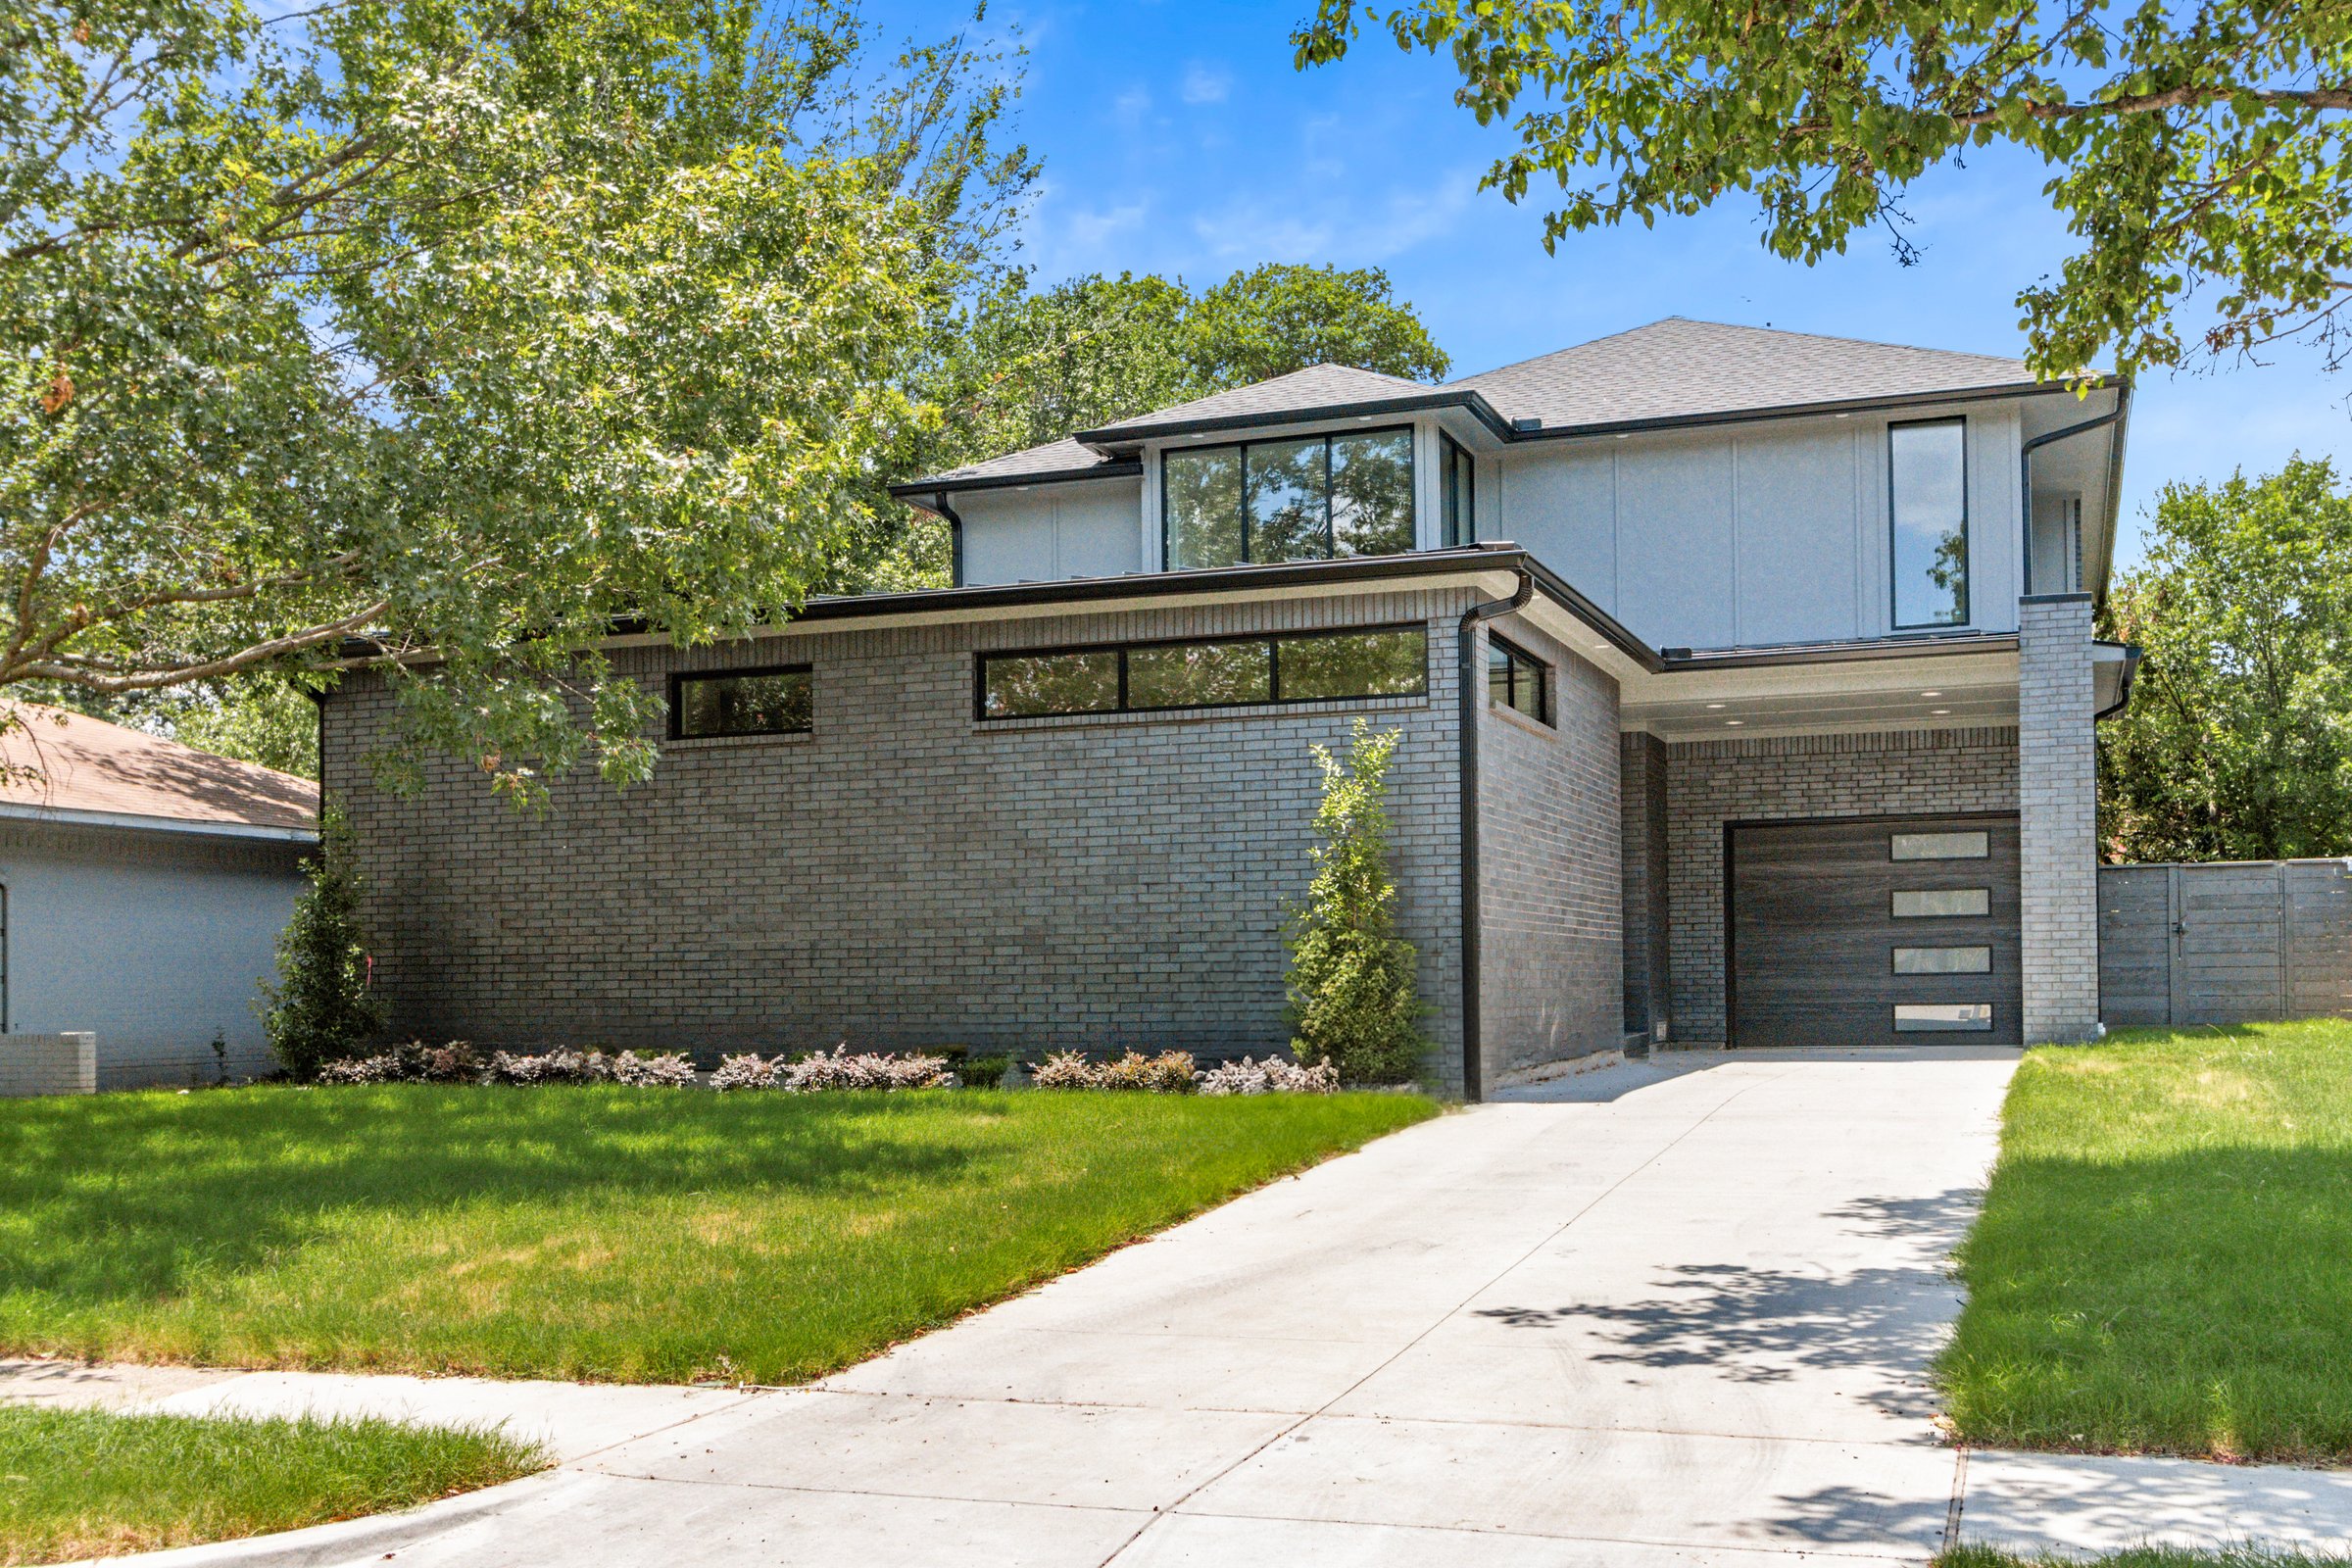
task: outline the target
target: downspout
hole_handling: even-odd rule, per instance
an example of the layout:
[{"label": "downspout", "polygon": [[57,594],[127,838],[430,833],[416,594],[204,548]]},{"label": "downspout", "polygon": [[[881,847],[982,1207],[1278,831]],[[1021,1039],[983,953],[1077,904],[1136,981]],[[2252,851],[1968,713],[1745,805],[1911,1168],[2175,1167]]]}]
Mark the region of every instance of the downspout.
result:
[{"label": "downspout", "polygon": [[[2033,582],[2033,510],[2031,477],[2033,454],[2042,447],[2114,424],[2123,416],[2127,392],[2119,387],[2116,406],[2108,414],[2046,433],[2024,442],[2021,447],[2021,513],[2023,517],[2021,564],[2022,594],[2031,595],[2036,591]],[[2112,497],[2114,487],[2111,479],[2109,489]]]},{"label": "downspout", "polygon": [[951,531],[951,587],[961,587],[965,585],[963,525],[960,517],[948,501],[946,491],[935,493],[933,509],[947,521]]},{"label": "downspout", "polygon": [[1533,574],[1522,565],[1514,568],[1518,584],[1510,599],[1482,602],[1463,612],[1457,624],[1457,684],[1459,700],[1459,806],[1461,1016],[1463,1092],[1468,1102],[1481,1100],[1481,950],[1479,832],[1479,732],[1485,680],[1476,661],[1477,627],[1481,622],[1522,610],[1532,599],[1536,586]]}]

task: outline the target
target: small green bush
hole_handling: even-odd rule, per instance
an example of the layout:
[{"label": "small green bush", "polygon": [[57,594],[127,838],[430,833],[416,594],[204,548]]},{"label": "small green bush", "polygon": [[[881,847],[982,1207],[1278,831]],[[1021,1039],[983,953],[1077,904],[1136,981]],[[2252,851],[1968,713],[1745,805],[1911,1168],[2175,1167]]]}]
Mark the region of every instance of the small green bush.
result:
[{"label": "small green bush", "polygon": [[1329,1064],[1348,1083],[1403,1083],[1416,1078],[1428,1044],[1419,1025],[1425,1010],[1417,996],[1415,948],[1395,932],[1396,886],[1389,870],[1385,778],[1401,732],[1374,733],[1359,715],[1345,761],[1320,745],[1311,748],[1323,773],[1323,798],[1313,823],[1322,841],[1311,849],[1314,872],[1305,906],[1294,909],[1286,942],[1292,956],[1288,983],[1294,1031],[1292,1050],[1302,1064]]},{"label": "small green bush", "polygon": [[968,1088],[994,1089],[1000,1087],[1013,1060],[1009,1054],[969,1055],[955,1064],[954,1069],[962,1086]]},{"label": "small green bush", "polygon": [[277,982],[263,982],[260,1008],[272,1051],[282,1065],[298,1079],[312,1079],[322,1064],[354,1056],[384,1025],[383,1002],[370,991],[366,938],[357,915],[362,884],[347,819],[331,805],[322,814],[319,850],[302,863],[308,880],[277,944]]}]

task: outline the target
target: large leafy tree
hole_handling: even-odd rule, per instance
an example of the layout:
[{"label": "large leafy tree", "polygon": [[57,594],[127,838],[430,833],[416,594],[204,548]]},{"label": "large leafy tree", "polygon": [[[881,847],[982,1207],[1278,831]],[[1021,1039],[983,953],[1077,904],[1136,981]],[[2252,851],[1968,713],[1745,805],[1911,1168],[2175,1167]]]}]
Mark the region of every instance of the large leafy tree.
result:
[{"label": "large leafy tree", "polygon": [[[1399,47],[1448,53],[1462,80],[1456,99],[1483,122],[1509,122],[1519,143],[1487,176],[1514,202],[1544,182],[1560,190],[1544,243],[1598,225],[1690,214],[1730,196],[1757,202],[1771,252],[1809,263],[1884,226],[1908,261],[1900,200],[1925,172],[1995,144],[2022,148],[2051,171],[2044,192],[2077,240],[2058,274],[2020,295],[2031,363],[2049,376],[2075,375],[2109,355],[2119,370],[2177,364],[2191,353],[2245,351],[2301,332],[2342,357],[2352,263],[2352,0],[1797,0],[1771,6],[1716,0],[1426,0],[1378,15],[1357,0],[1320,0],[1316,17],[1293,35],[1301,67],[1343,58],[1366,19],[1385,25]],[[2209,325],[2184,337],[2180,308],[2206,284]]]},{"label": "large leafy tree", "polygon": [[[891,465],[893,478],[908,477],[1057,440],[1076,431],[1319,364],[1346,365],[1419,380],[1442,378],[1450,362],[1382,270],[1272,264],[1243,270],[1197,294],[1178,277],[1086,274],[1041,290],[1017,273],[971,304],[959,330],[945,339],[918,382],[921,401],[944,412],[939,421],[912,429]],[[853,588],[933,586],[948,580],[945,529],[919,524],[901,512],[897,531],[867,539],[841,571],[841,586]]]},{"label": "large leafy tree", "polygon": [[328,659],[351,637],[432,662],[392,669],[410,749],[454,748],[525,800],[590,747],[609,778],[642,776],[649,693],[612,675],[596,647],[617,619],[637,620],[690,643],[739,629],[802,598],[857,519],[875,465],[918,413],[906,395],[910,356],[985,269],[1030,166],[994,142],[1005,87],[993,61],[952,42],[884,56],[852,7],[816,0],[769,21],[750,0],[355,0],[263,17],[240,0],[26,0],[0,10],[0,690],[123,698]]},{"label": "large leafy tree", "polygon": [[2140,644],[2144,655],[2129,709],[2100,727],[2101,828],[2110,858],[2122,860],[2262,858],[2352,853],[2352,497],[2327,463],[2296,460],[2279,473],[2252,480],[2237,474],[2222,486],[2170,485],[2159,500],[2144,564],[2121,578],[2106,606],[2107,634]]}]

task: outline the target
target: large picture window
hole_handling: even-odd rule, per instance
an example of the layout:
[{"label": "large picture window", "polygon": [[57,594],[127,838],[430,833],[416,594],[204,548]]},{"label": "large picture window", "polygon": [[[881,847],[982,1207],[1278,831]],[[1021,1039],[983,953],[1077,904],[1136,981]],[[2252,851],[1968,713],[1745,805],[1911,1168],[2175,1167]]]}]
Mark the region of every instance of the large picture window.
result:
[{"label": "large picture window", "polygon": [[1969,619],[1968,573],[1969,541],[1966,497],[1966,426],[1963,418],[1888,426],[1893,626],[1902,629],[1965,624]]},{"label": "large picture window", "polygon": [[1341,701],[1426,694],[1427,632],[1416,626],[1329,633],[1307,633],[981,656],[979,667],[979,716],[986,719]]},{"label": "large picture window", "polygon": [[1163,547],[1169,570],[1339,557],[1400,554],[1414,549],[1412,430],[1382,430],[1188,449],[1164,454],[1162,466]]},{"label": "large picture window", "polygon": [[812,728],[811,673],[806,665],[672,676],[670,698],[671,736],[676,740],[807,733]]}]

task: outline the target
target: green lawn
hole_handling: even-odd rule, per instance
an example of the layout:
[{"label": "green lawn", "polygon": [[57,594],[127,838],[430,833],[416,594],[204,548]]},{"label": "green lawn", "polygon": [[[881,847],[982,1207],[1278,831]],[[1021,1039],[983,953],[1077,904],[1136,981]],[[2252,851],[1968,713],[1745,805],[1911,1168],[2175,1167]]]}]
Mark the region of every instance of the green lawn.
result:
[{"label": "green lawn", "polygon": [[314,1525],[411,1505],[515,1478],[544,1467],[547,1458],[535,1447],[495,1434],[404,1426],[378,1421],[277,1420],[121,1414],[17,1406],[0,1408],[0,1566],[155,1549]]},{"label": "green lawn", "polygon": [[306,1090],[287,1087],[0,1102],[0,1351],[246,1366],[368,1369],[658,1382],[712,1377],[785,1383],[833,1371],[1269,1180],[1436,1113],[1420,1096],[1368,1095],[1197,1098],[1026,1091],[788,1096],[598,1088],[489,1089],[390,1086]]},{"label": "green lawn", "polygon": [[1938,1370],[1958,1438],[1970,1444],[2321,1463],[2352,1461],[2352,1023],[2320,1021],[2200,1030],[2121,1032],[2097,1047],[2039,1049],[2027,1054],[2005,1102],[2001,1153],[1980,1220],[1959,1254],[1969,1299]]}]

